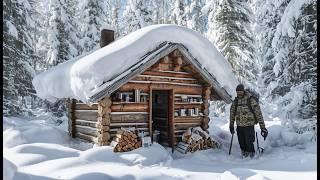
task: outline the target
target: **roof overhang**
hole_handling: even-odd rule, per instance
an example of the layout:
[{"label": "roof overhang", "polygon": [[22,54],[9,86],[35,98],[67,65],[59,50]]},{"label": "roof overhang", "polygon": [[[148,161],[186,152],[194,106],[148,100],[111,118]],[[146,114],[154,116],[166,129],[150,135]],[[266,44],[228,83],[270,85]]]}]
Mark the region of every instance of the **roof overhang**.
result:
[{"label": "roof overhang", "polygon": [[93,103],[98,101],[107,96],[109,96],[115,91],[123,85],[150,67],[163,57],[167,55],[173,51],[177,49],[186,57],[186,61],[193,65],[193,66],[208,83],[214,88],[216,92],[221,98],[223,100],[227,103],[232,103],[232,96],[228,94],[226,90],[222,87],[221,87],[219,83],[215,78],[206,68],[202,68],[198,60],[193,57],[192,55],[184,45],[179,43],[163,42],[159,46],[142,57],[140,59],[137,63],[133,65],[123,72],[119,74],[114,78],[108,82],[104,82],[98,89],[99,89],[95,94],[90,97],[89,102]]}]

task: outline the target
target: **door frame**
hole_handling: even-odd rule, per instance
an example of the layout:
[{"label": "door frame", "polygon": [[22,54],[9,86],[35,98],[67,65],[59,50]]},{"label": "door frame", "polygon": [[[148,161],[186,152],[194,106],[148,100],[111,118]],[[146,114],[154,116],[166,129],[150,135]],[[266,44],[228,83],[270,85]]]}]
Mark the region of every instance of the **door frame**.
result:
[{"label": "door frame", "polygon": [[153,143],[152,124],[153,123],[152,116],[152,91],[155,90],[160,90],[169,91],[168,100],[168,129],[169,127],[168,134],[168,141],[170,137],[170,143],[168,142],[169,146],[170,147],[172,148],[172,152],[174,152],[175,137],[174,130],[175,129],[174,124],[174,88],[172,87],[158,86],[160,85],[152,84],[149,89],[149,129],[149,133]]}]

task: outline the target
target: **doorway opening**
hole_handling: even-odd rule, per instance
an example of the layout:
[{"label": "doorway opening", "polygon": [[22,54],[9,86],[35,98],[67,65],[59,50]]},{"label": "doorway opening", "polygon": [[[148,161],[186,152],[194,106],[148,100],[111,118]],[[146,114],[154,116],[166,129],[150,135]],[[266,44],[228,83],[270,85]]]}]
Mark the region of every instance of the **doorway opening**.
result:
[{"label": "doorway opening", "polygon": [[172,109],[173,103],[173,90],[152,90],[152,131],[154,132],[158,132],[160,133],[157,140],[153,139],[154,140],[158,141],[158,143],[162,145],[172,147],[173,149],[173,116],[172,118],[173,112],[173,107]]}]

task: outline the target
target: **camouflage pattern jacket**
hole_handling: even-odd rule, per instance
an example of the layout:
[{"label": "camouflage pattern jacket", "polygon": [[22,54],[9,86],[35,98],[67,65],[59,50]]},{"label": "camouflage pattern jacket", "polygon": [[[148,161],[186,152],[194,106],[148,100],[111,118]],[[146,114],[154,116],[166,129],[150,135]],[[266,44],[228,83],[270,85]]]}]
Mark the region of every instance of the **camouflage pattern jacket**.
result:
[{"label": "camouflage pattern jacket", "polygon": [[256,98],[251,98],[250,99],[251,95],[246,93],[243,97],[237,97],[238,100],[237,111],[235,105],[235,101],[233,101],[233,102],[230,109],[230,126],[234,126],[234,122],[236,121],[236,125],[242,127],[255,125],[255,120],[254,115],[249,108],[247,102],[251,103],[251,105],[253,112],[254,112],[259,124],[260,128],[265,128],[264,120],[263,119],[259,104],[258,103],[255,99]]}]

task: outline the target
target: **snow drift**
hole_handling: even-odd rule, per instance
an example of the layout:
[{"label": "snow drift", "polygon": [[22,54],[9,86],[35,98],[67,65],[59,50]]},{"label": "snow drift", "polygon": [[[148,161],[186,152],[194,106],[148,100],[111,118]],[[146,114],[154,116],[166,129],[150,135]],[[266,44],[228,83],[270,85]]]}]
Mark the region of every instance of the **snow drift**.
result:
[{"label": "snow drift", "polygon": [[211,42],[200,34],[190,29],[175,25],[152,25],[136,31],[84,57],[70,60],[36,76],[33,80],[33,84],[39,97],[46,99],[52,102],[60,98],[74,98],[88,103],[88,99],[98,91],[96,91],[103,82],[109,82],[120,74],[125,72],[129,67],[137,63],[141,57],[150,51],[154,50],[157,46],[166,41],[170,42],[183,44],[188,50],[202,65],[209,72],[214,76],[218,82],[231,96],[235,96],[234,88],[238,83],[233,74],[231,66],[224,58]]},{"label": "snow drift", "polygon": [[[189,154],[181,154],[178,152],[171,153],[171,148],[167,149],[156,143],[147,148],[139,148],[129,152],[119,153],[114,153],[112,147],[108,146],[99,147],[89,143],[81,142],[69,137],[67,133],[49,124],[43,124],[44,121],[4,117],[4,126],[3,133],[4,137],[3,149],[4,179],[11,180],[17,180],[70,179],[78,180],[87,179],[103,180],[108,179],[149,179],[156,180],[171,179],[175,180],[179,179],[198,180],[196,179],[212,180],[219,179],[223,180],[240,179],[277,179],[281,180],[285,178],[290,179],[316,179],[316,159],[317,153],[316,144],[305,140],[303,145],[295,138],[302,135],[296,134],[293,139],[291,133],[287,136],[283,136],[284,129],[272,122],[272,127],[268,122],[266,125],[270,133],[269,144],[270,148],[259,158],[249,159],[241,159],[239,145],[235,136],[232,151],[232,155],[228,156],[228,149],[230,141],[230,134],[228,131],[228,124],[224,124],[224,120],[215,119],[215,124],[221,124],[218,126],[210,126],[209,132],[221,142],[226,142],[222,149],[210,149]],[[51,133],[45,133],[44,130],[45,125],[49,128],[45,130]],[[291,146],[283,146],[285,141]]]}]

